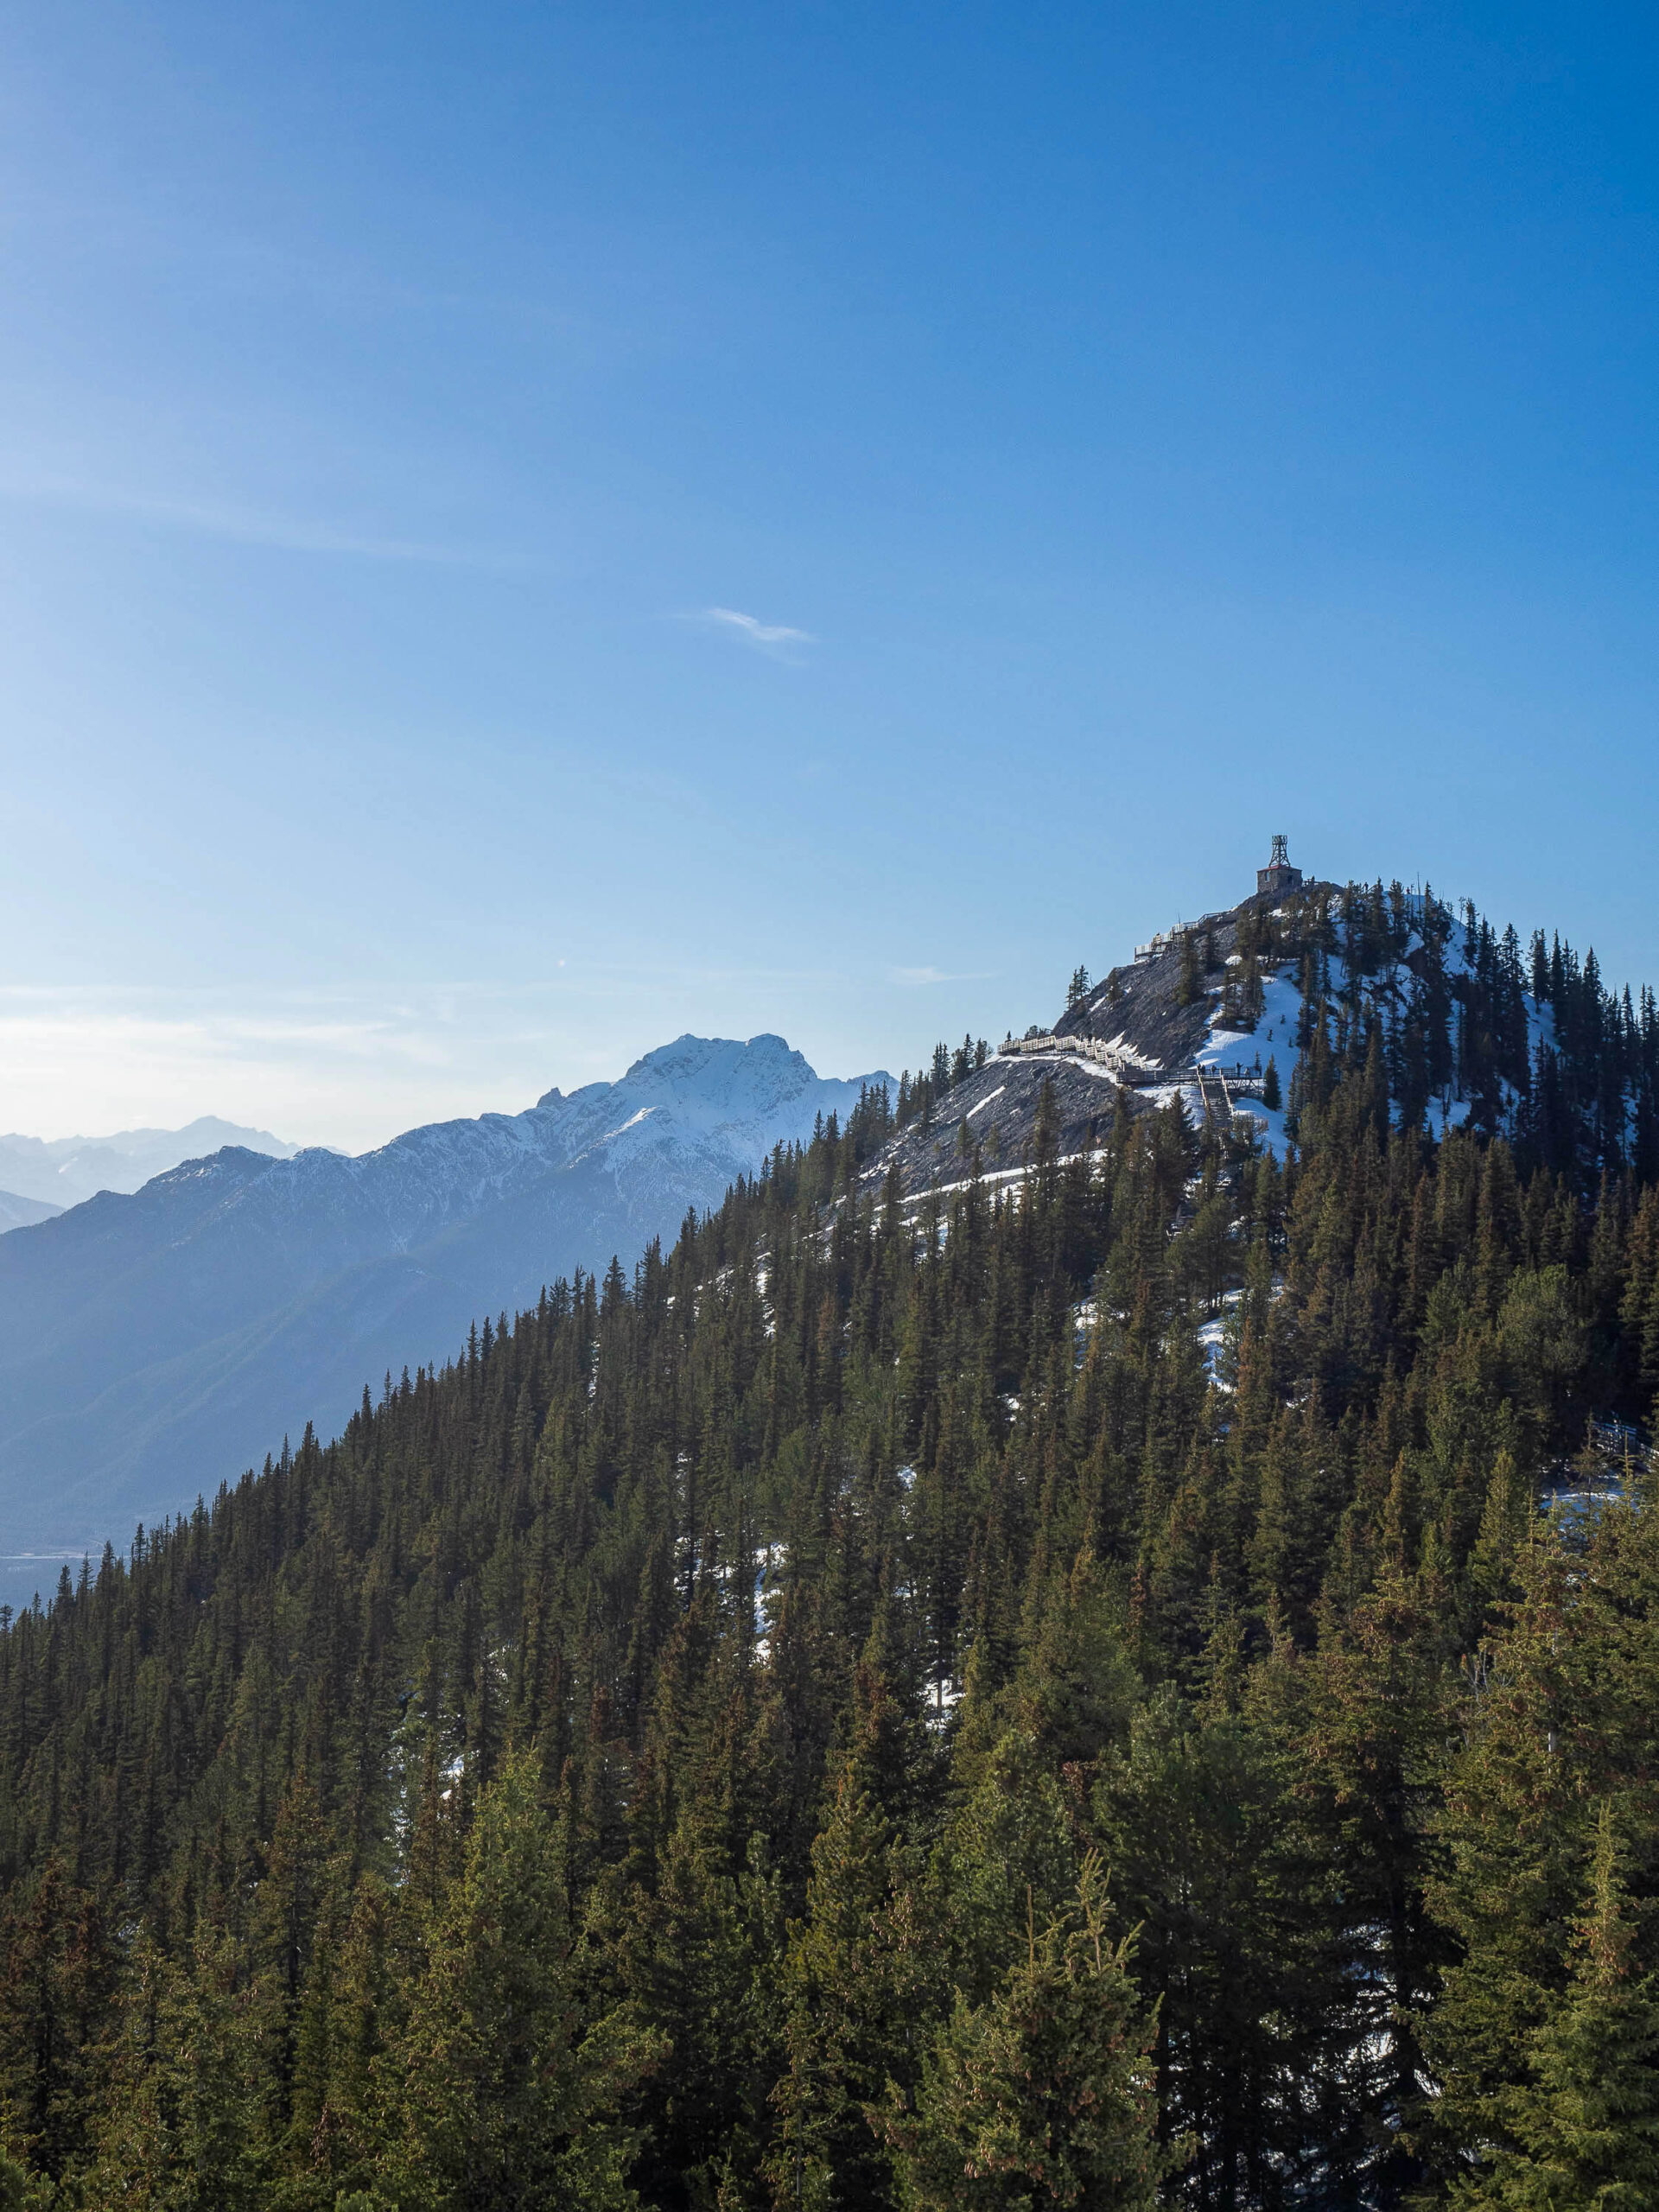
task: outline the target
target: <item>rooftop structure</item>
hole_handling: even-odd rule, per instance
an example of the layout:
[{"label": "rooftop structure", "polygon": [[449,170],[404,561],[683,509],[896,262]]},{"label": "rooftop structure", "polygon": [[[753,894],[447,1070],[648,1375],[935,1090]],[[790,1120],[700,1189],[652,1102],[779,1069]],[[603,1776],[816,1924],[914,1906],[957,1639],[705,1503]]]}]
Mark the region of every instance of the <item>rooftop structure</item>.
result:
[{"label": "rooftop structure", "polygon": [[1304,880],[1302,872],[1288,862],[1287,837],[1281,833],[1274,836],[1271,857],[1268,866],[1257,870],[1257,896],[1271,894],[1276,896],[1300,888]]}]

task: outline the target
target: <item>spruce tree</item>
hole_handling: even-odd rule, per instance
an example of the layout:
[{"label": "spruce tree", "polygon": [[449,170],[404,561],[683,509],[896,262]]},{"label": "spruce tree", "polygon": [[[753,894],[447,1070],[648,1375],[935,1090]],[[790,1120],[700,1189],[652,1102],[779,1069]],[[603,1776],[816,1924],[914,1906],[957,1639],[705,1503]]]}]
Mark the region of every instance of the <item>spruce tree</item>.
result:
[{"label": "spruce tree", "polygon": [[1084,1859],[1073,1904],[1039,1929],[1028,1920],[1026,1948],[991,1999],[976,2006],[960,1996],[927,2056],[913,2111],[893,2101],[882,2121],[903,2181],[906,2204],[923,2212],[1002,2212],[1002,2208],[1086,2207],[1112,2212],[1154,2212],[1163,2178],[1180,2164],[1183,2152],[1159,2145],[1149,2048],[1153,2032],[1130,1976],[1131,1940],[1112,1944],[1106,1938],[1107,1901],[1097,1858]]},{"label": "spruce tree", "polygon": [[1193,1004],[1201,997],[1203,991],[1203,975],[1195,934],[1191,929],[1182,931],[1179,945],[1180,963],[1176,988],[1176,1002],[1183,1007]]},{"label": "spruce tree", "polygon": [[1612,1803],[1604,1800],[1599,1813],[1589,1894],[1573,1929],[1571,1977],[1562,1998],[1532,2037],[1533,2089],[1522,2094],[1511,2123],[1525,2154],[1523,2165],[1495,2174],[1505,2203],[1596,2208],[1598,2212],[1652,2202],[1659,2194],[1659,1975],[1639,1970],[1635,1955],[1635,1934]]},{"label": "spruce tree", "polygon": [[1635,1936],[1613,1805],[1605,1799],[1598,1812],[1588,1894],[1572,1926],[1569,1979],[1524,2042],[1524,2074],[1494,2101],[1492,2133],[1473,2148],[1473,2164],[1454,2176],[1452,2196],[1458,2204],[1515,2212],[1619,2212],[1651,2204],[1659,2195],[1659,1978],[1635,1963]]},{"label": "spruce tree", "polygon": [[775,2203],[821,2209],[875,2207],[893,2202],[893,2172],[873,2117],[893,2080],[905,2084],[915,2070],[915,2027],[927,1974],[925,1948],[917,1920],[914,1885],[919,1869],[896,1818],[907,1783],[906,1723],[883,1667],[879,1632],[857,1664],[845,1745],[831,1777],[825,1821],[813,1845],[804,1919],[792,1925],[782,1976],[787,2067],[772,2094],[779,2126],[769,2163]]},{"label": "spruce tree", "polygon": [[481,1793],[462,1871],[433,1915],[398,2041],[380,2068],[391,2127],[381,2186],[403,2212],[496,2212],[555,2202],[591,2212],[634,2202],[625,2177],[634,2143],[615,2118],[619,2099],[664,2051],[658,2039],[624,2012],[584,2019],[552,1826],[538,1795],[536,1762],[520,1752],[506,1759],[497,1779]]}]

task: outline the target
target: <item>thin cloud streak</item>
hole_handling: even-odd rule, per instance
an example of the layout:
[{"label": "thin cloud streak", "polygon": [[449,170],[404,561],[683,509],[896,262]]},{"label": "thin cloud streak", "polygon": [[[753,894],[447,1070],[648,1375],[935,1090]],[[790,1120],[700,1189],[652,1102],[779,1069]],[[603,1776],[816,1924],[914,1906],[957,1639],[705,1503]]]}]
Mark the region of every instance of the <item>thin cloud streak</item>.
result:
[{"label": "thin cloud streak", "polygon": [[495,569],[509,565],[499,556],[474,549],[356,533],[334,527],[212,502],[164,499],[54,477],[0,477],[0,499],[19,505],[36,505],[149,524],[230,542],[293,552],[386,562]]},{"label": "thin cloud streak", "polygon": [[757,649],[776,654],[792,646],[809,645],[817,642],[813,634],[791,626],[765,623],[747,613],[721,607],[709,607],[690,619],[734,636]]}]

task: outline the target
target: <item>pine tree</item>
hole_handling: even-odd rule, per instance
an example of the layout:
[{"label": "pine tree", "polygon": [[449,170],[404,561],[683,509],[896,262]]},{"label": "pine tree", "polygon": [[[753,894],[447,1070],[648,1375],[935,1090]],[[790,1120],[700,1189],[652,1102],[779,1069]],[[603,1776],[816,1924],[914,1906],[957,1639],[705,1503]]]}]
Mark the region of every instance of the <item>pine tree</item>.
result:
[{"label": "pine tree", "polygon": [[259,2009],[251,1999],[235,1942],[226,1933],[204,1926],[198,1932],[185,1964],[173,1965],[149,1941],[141,1942],[131,1962],[125,2034],[113,2060],[113,2089],[92,2177],[92,2201],[194,2212],[257,2212],[269,2202],[276,2163],[270,2127],[270,2089]]},{"label": "pine tree", "polygon": [[1637,1973],[1632,1955],[1635,1936],[1612,1805],[1605,1800],[1599,1810],[1589,1896],[1574,1929],[1572,1977],[1562,2001],[1533,2037],[1532,2063],[1535,2094],[1516,2117],[1515,2127],[1529,2154],[1525,2176],[1507,2201],[1604,2208],[1651,2202],[1659,2191],[1659,1975]]},{"label": "pine tree", "polygon": [[99,1900],[67,1880],[60,1860],[53,1858],[28,1896],[18,1899],[0,1932],[6,1963],[0,1991],[0,2082],[10,2141],[27,2152],[37,2170],[55,2184],[87,2150],[95,2093],[115,2024],[118,1955],[108,1939]]},{"label": "pine tree", "polygon": [[669,2041],[670,2056],[645,2085],[637,2102],[650,2131],[632,2177],[652,2202],[689,2196],[693,2202],[714,2202],[723,2183],[758,2188],[761,2153],[769,2129],[766,2094],[781,2064],[782,2024],[772,1999],[784,1938],[779,1876],[760,1835],[752,1837],[743,1870],[734,1876],[722,1867],[709,1808],[690,1808],[671,1840],[652,1894],[639,1890],[622,1904],[614,1933],[597,1921],[594,1942],[614,1941],[626,1986],[640,2011]]},{"label": "pine tree", "polygon": [[1203,977],[1195,936],[1193,931],[1186,930],[1181,933],[1179,948],[1180,965],[1176,990],[1176,1002],[1183,1007],[1195,1003],[1203,995]]},{"label": "pine tree", "polygon": [[779,2128],[770,2162],[774,2202],[813,2208],[876,2207],[893,2202],[893,2174],[871,2115],[885,2099],[888,2082],[914,2074],[915,2027],[929,1970],[913,1894],[918,1868],[894,1817],[907,1775],[903,1718],[882,1668],[879,1637],[858,1664],[845,1748],[831,1780],[826,1819],[812,1848],[805,1916],[791,1926],[783,1974],[787,2068],[772,2093]]},{"label": "pine tree", "polygon": [[1453,2182],[1453,2201],[1467,2206],[1541,2212],[1611,2212],[1651,2204],[1659,2194],[1659,1975],[1636,1971],[1632,1956],[1635,1936],[1612,1804],[1604,1799],[1598,1814],[1589,1894],[1573,1927],[1571,1974],[1566,1986],[1527,2038],[1527,2075],[1497,2101],[1498,2133],[1476,2152],[1478,2164]]},{"label": "pine tree", "polygon": [[[1630,2155],[1652,2151],[1652,2120],[1636,2093],[1654,2030],[1654,1948],[1646,1914],[1627,1904],[1632,1872],[1645,1891],[1652,1881],[1650,1619],[1659,1589],[1659,1549],[1648,1513],[1608,1507],[1581,1554],[1546,1528],[1516,1554],[1517,1599],[1471,1675],[1463,1743],[1448,1778],[1431,1905],[1458,1945],[1421,2032],[1440,2094],[1419,2120],[1423,2149],[1444,2175],[1489,2192],[1485,2202],[1529,2202],[1539,2158],[1563,2161],[1582,2180],[1627,2097]],[[1608,2104],[1599,2108],[1587,2081],[1592,2069],[1605,2072]],[[1621,2037],[1631,2071],[1613,2062]],[[1614,2188],[1606,2202],[1635,2201]],[[1600,2201],[1567,2193],[1561,2202]]]},{"label": "pine tree", "polygon": [[480,1797],[462,1872],[435,1912],[398,2044],[380,2073],[391,2123],[384,2184],[402,2212],[480,2212],[555,2202],[592,2212],[634,2202],[624,2177],[634,2143],[614,2119],[619,2099],[663,2053],[659,2043],[624,2012],[583,2019],[552,1825],[538,1797],[536,1763],[523,1753],[512,1755]]},{"label": "pine tree", "polygon": [[1154,2212],[1162,2181],[1182,2160],[1159,2145],[1149,2048],[1152,2033],[1129,1974],[1130,1938],[1113,1946],[1104,1938],[1107,1904],[1098,1859],[1090,1856],[1082,1869],[1073,1906],[1038,1930],[1028,1922],[1026,1951],[989,2001],[975,2006],[960,1996],[926,2060],[913,2112],[893,2102],[882,2120],[903,2180],[906,2202],[918,2212],[988,2212],[995,2208],[1088,2207],[1124,2212]]}]

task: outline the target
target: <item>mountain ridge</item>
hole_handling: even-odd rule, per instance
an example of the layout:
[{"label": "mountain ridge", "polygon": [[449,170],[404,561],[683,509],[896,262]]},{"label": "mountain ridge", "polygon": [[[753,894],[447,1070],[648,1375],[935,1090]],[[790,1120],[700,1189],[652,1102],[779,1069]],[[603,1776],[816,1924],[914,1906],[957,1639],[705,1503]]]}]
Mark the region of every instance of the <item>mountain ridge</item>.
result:
[{"label": "mountain ridge", "polygon": [[1535,931],[1527,955],[1512,927],[1499,935],[1465,903],[1462,918],[1426,890],[1299,880],[1156,936],[1093,986],[1079,969],[1063,1012],[993,1053],[969,1039],[891,1096],[819,1078],[782,1038],[677,1039],[637,1060],[617,1083],[546,1091],[524,1112],[425,1125],[353,1160],[311,1147],[283,1162],[236,1149],[181,1166],[128,1198],[111,1195],[0,1242],[0,1525],[14,1548],[40,1542],[48,1523],[74,1545],[91,1534],[91,1503],[116,1529],[247,1465],[308,1418],[337,1423],[376,1376],[451,1355],[479,1317],[532,1305],[544,1282],[671,1236],[690,1208],[716,1206],[730,1184],[835,1112],[846,1128],[842,1148],[866,1185],[894,1173],[912,1198],[977,1174],[1018,1176],[1046,1146],[1065,1157],[1091,1149],[1116,1120],[1179,1108],[1189,1123],[1218,1118],[1227,1147],[1292,1157],[1304,1116],[1351,1074],[1373,1087],[1377,1127],[1507,1137],[1522,1168],[1545,1166],[1586,1196],[1607,1173],[1659,1179],[1659,1008],[1605,990],[1593,961]]},{"label": "mountain ridge", "polygon": [[478,1316],[534,1302],[543,1284],[673,1236],[688,1210],[716,1206],[737,1175],[755,1173],[776,1143],[805,1141],[819,1116],[849,1113],[869,1078],[823,1078],[780,1037],[707,1040],[687,1033],[635,1061],[618,1082],[547,1092],[524,1111],[423,1125],[353,1159],[311,1147],[280,1160],[237,1147],[176,1166],[130,1194],[104,1192],[51,1220],[0,1238],[0,1556],[79,1547],[181,1507],[260,1459],[273,1439],[312,1421],[327,1435],[351,1414],[366,1378],[448,1355]]},{"label": "mountain ridge", "polygon": [[1650,988],[1619,994],[1603,986],[1592,950],[1582,960],[1557,936],[1536,930],[1525,950],[1512,925],[1499,932],[1465,899],[1459,912],[1427,889],[1307,880],[1247,896],[1236,906],[1160,932],[1092,985],[1079,969],[1063,1012],[976,1063],[936,1050],[933,1073],[897,1104],[895,1129],[862,1172],[871,1179],[895,1167],[910,1191],[947,1184],[977,1161],[982,1171],[1008,1170],[1032,1158],[1040,1108],[1063,1155],[1087,1150],[1120,1109],[1136,1116],[1180,1103],[1190,1120],[1219,1116],[1233,1138],[1285,1157],[1295,1147],[1303,1107],[1323,1103],[1339,1074],[1357,1073],[1374,1053],[1374,1080],[1393,1128],[1424,1127],[1433,1137],[1461,1126],[1510,1142],[1523,1166],[1545,1165],[1586,1193],[1604,1173],[1659,1179],[1659,1006]]},{"label": "mountain ridge", "polygon": [[54,1217],[67,1210],[62,1205],[0,1188],[0,1236],[15,1228],[31,1225]]},{"label": "mountain ridge", "polygon": [[[105,1189],[129,1194],[174,1166],[232,1144],[279,1160],[293,1156],[300,1148],[265,1131],[231,1122],[214,1116],[202,1116],[177,1129],[137,1128],[99,1137],[45,1139],[13,1133],[0,1134],[0,1184],[7,1193],[67,1210]],[[24,1223],[9,1222],[0,1214],[0,1232]]]},{"label": "mountain ridge", "polygon": [[[1605,992],[1591,960],[1377,888],[1314,889],[1298,907],[1214,918],[1094,987],[1074,976],[1068,1026],[950,1052],[785,1148],[622,1280],[576,1279],[365,1396],[334,1444],[313,1436],[0,1628],[10,2110],[48,2122],[7,2142],[59,2198],[262,2205],[707,2202],[951,2206],[969,2201],[987,2142],[1020,2146],[1013,2196],[1069,2160],[1075,2199],[1223,2212],[1454,2204],[1491,2174],[1495,2111],[1526,2119],[1490,2202],[1581,2202],[1583,2085],[1652,2104],[1645,1989],[1659,1970],[1652,1822],[1659,1566],[1652,1432],[1659,1372],[1659,1009]],[[422,1139],[415,1158],[338,1173],[340,1190],[496,1159],[492,1211],[521,1209],[511,1163],[540,1142],[601,1178],[616,1147],[675,1141],[657,1081]],[[235,1224],[268,1169],[227,1154],[149,1199]],[[1527,2050],[1569,2053],[1561,2101],[1516,2101]],[[615,2064],[575,2167],[565,2091]],[[1065,1082],[1111,1122],[1075,1148],[1060,1128]],[[1275,1044],[1294,1057],[1281,1107],[1250,1093]],[[1013,1165],[986,1171],[974,1129],[1002,1116]],[[1154,2138],[1196,2153],[1160,2200]],[[1630,2006],[1605,2003],[1606,1959],[1629,1966]],[[734,1108],[713,1078],[694,1106],[715,1124]],[[145,1389],[212,1387],[156,1366]]]}]

